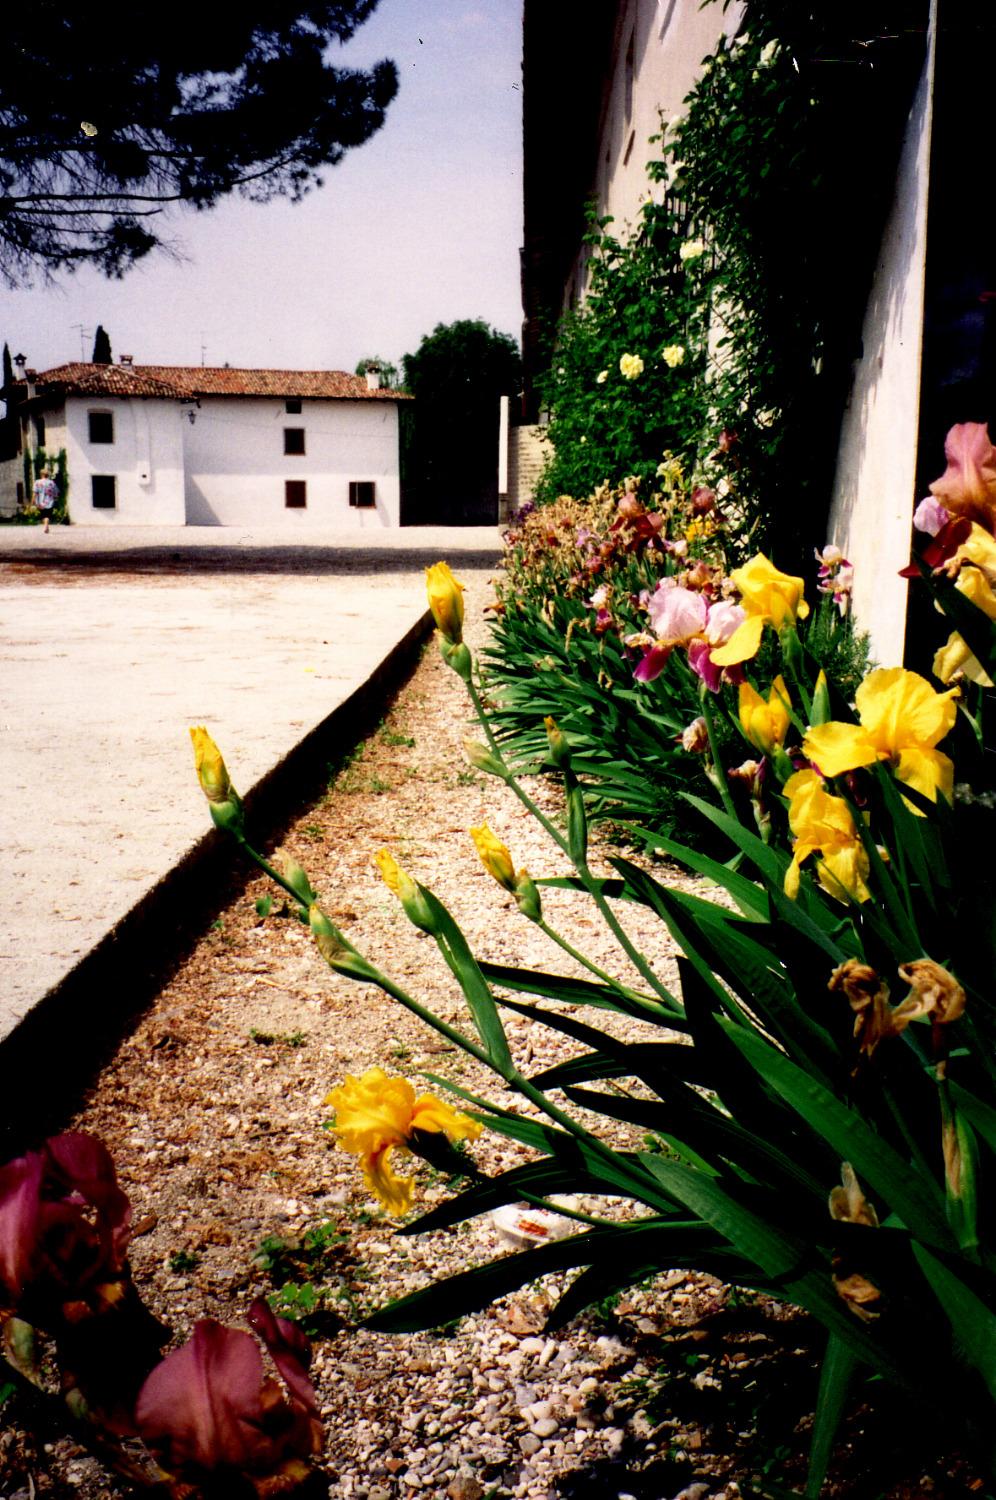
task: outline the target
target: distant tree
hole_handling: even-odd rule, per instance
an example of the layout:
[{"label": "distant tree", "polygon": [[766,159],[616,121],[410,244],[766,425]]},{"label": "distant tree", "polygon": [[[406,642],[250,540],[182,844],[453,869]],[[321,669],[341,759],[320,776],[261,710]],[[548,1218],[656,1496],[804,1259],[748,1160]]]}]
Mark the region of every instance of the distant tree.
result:
[{"label": "distant tree", "polygon": [[357,363],[355,373],[364,376],[372,369],[378,372],[381,386],[388,389],[396,389],[399,384],[399,372],[396,365],[380,357],[365,357]]},{"label": "distant tree", "polygon": [[327,60],[374,11],[376,0],[247,0],[238,7],[207,0],[192,14],[157,12],[154,24],[136,24],[134,6],[121,0],[38,0],[5,13],[0,61],[0,279],[17,286],[38,270],[48,273],[89,264],[118,277],[163,240],[158,217],[171,202],[207,209],[234,190],[257,202],[283,195],[295,202],[322,180],[319,172],[376,132],[398,87],[395,64],[384,60],[368,70],[344,69]]},{"label": "distant tree", "polygon": [[112,351],[109,337],[102,325],[98,325],[96,332],[91,362],[98,364],[109,364],[113,363]]},{"label": "distant tree", "polygon": [[[0,420],[0,462],[17,456],[19,445],[19,423],[11,396],[7,394],[4,404],[4,415]],[[10,392],[15,378],[9,347],[5,340],[2,355],[3,392]]]},{"label": "distant tree", "polygon": [[440,324],[422,340],[416,352],[403,356],[404,387],[415,397],[415,439],[411,473],[418,491],[418,519],[446,522],[486,522],[497,518],[497,469],[500,396],[514,394],[519,388],[522,367],[516,341],[479,319]]}]

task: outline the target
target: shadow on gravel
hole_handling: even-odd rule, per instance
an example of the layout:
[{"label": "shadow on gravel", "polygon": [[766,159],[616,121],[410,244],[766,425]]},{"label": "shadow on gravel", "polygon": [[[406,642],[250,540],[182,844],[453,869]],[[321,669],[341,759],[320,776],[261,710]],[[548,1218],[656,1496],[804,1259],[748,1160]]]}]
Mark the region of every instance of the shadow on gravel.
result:
[{"label": "shadow on gravel", "polygon": [[85,551],[47,551],[42,547],[21,551],[5,560],[6,569],[15,574],[90,576],[108,574],[179,576],[218,574],[300,575],[326,576],[415,573],[435,563],[448,550],[456,566],[486,569],[497,563],[500,548],[462,550],[455,539],[453,546],[437,545],[431,550],[423,548],[287,546],[279,545],[239,548],[203,546],[187,550],[154,547]]}]

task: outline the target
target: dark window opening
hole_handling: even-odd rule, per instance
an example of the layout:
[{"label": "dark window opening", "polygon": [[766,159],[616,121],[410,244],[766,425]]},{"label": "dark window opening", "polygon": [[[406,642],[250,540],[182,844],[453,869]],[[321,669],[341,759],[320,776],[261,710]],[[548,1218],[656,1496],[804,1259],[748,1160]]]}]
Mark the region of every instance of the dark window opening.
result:
[{"label": "dark window opening", "polygon": [[37,446],[44,449],[46,434],[45,418],[41,415],[35,415],[34,420]]},{"label": "dark window opening", "polygon": [[375,504],[375,483],[370,481],[349,481],[349,506],[356,508],[373,508]]},{"label": "dark window opening", "polygon": [[285,508],[306,508],[307,501],[306,490],[306,482],[302,480],[285,480]]},{"label": "dark window opening", "polygon": [[285,401],[285,412],[288,414],[302,414],[302,400],[298,398],[292,398]]},{"label": "dark window opening", "polygon": [[284,455],[305,455],[305,428],[284,428]]},{"label": "dark window opening", "polygon": [[89,440],[91,444],[110,444],[114,443],[113,414],[109,412],[88,412]]},{"label": "dark window opening", "polygon": [[111,509],[116,508],[116,476],[110,475],[91,475],[92,503],[94,508],[102,508]]}]

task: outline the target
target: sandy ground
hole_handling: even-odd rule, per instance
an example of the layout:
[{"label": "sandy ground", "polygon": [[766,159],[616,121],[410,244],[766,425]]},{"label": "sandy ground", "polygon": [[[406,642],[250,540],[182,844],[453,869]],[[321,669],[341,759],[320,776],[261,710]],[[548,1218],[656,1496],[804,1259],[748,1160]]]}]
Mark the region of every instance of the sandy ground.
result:
[{"label": "sandy ground", "polygon": [[204,832],[200,795],[192,771],[187,725],[204,722],[228,752],[237,752],[244,795],[364,682],[425,615],[423,567],[447,555],[468,574],[488,573],[500,549],[496,528],[414,528],[397,531],[310,532],[306,535],[216,528],[57,528],[44,537],[38,528],[0,528],[0,628],[3,693],[0,764],[4,793],[0,840],[0,1039],[48,992],[197,844]]}]

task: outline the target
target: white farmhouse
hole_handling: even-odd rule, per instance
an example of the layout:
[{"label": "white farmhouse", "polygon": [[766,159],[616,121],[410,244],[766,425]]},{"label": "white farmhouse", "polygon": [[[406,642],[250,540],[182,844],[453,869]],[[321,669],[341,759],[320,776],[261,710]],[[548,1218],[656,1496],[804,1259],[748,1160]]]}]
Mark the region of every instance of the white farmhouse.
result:
[{"label": "white farmhouse", "polygon": [[74,363],[26,376],[18,404],[24,448],[66,451],[71,519],[82,524],[267,526],[274,523],[388,527],[400,525],[399,402],[411,398],[377,386],[376,379],[339,372],[134,365],[127,356],[117,365]]}]

